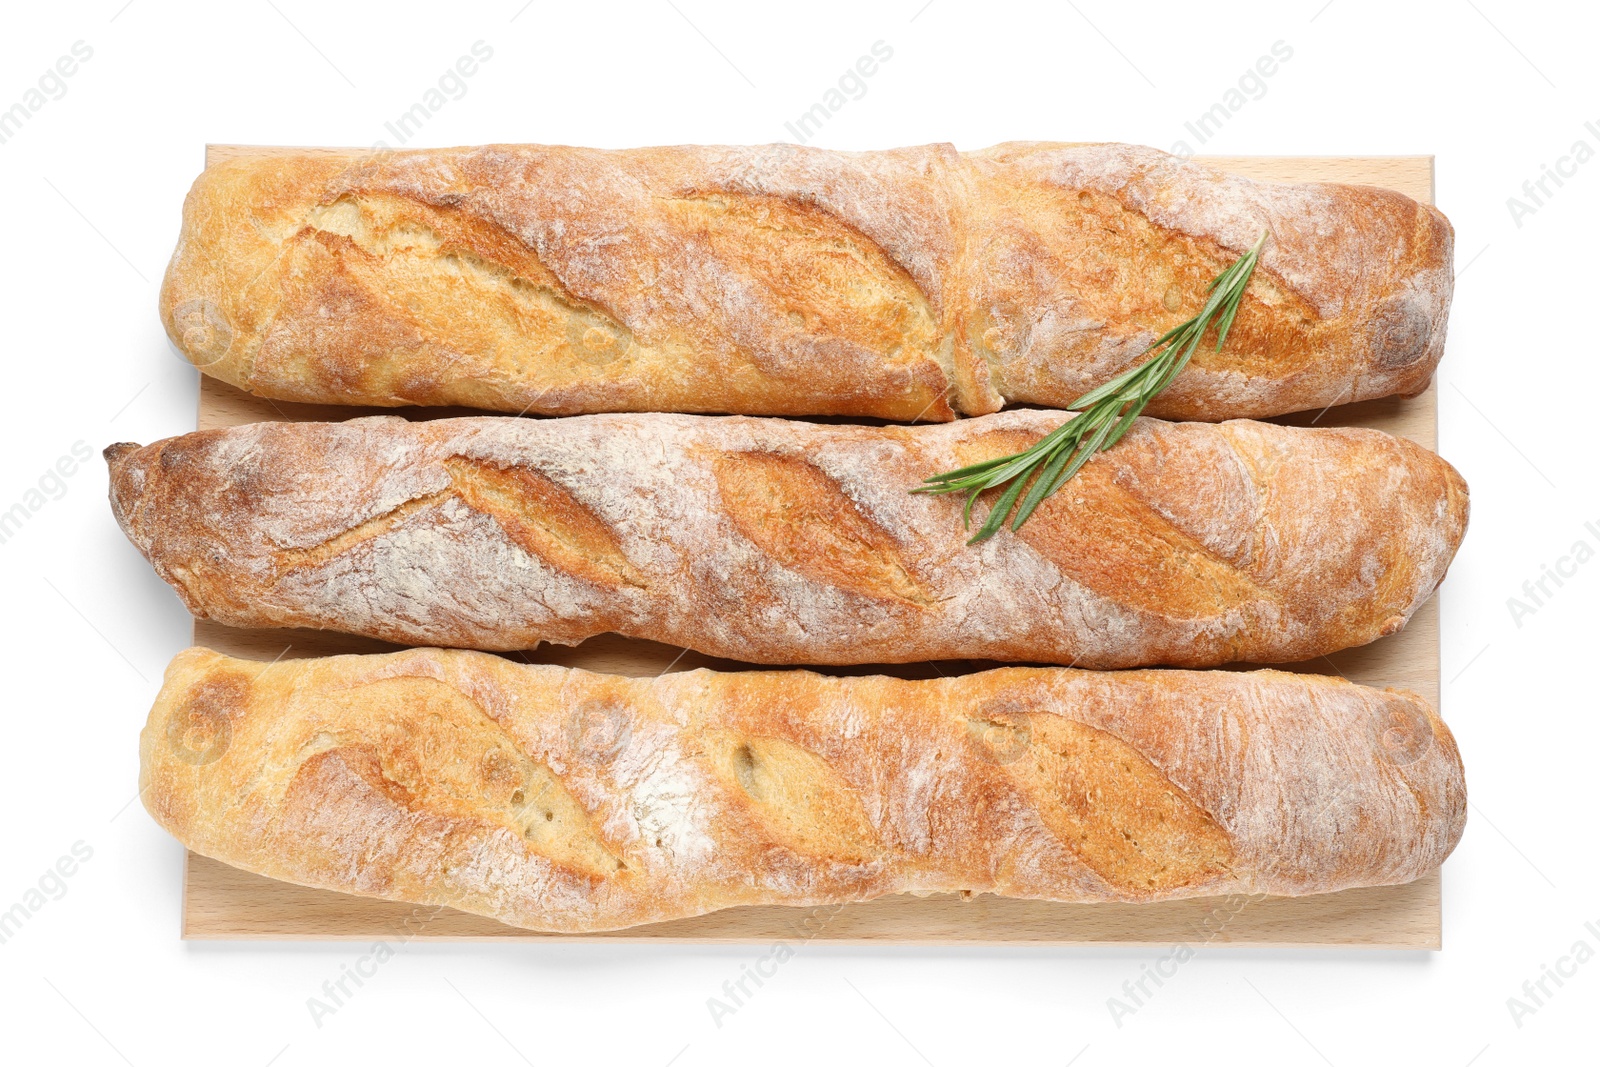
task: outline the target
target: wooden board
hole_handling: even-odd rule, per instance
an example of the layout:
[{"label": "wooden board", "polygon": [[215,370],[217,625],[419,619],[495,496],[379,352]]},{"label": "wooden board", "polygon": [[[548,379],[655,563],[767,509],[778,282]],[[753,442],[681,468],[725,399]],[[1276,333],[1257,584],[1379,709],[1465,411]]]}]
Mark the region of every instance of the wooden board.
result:
[{"label": "wooden board", "polygon": [[[834,908],[747,907],[599,935],[553,935],[524,931],[467,913],[350,896],[273,881],[192,853],[185,863],[182,934],[191,939],[375,939],[380,938],[622,940],[665,942],[771,942],[778,939],[909,944],[1034,943],[1044,944],[1205,942],[1278,946],[1335,946],[1436,949],[1441,945],[1439,874],[1405,886],[1370,888],[1306,898],[1264,898],[1246,903],[1210,898],[1146,905],[1049,903],[984,896],[897,896]],[[1440,666],[1437,600],[1422,607],[1403,632],[1370,645],[1284,669],[1341,675],[1364,685],[1410,687],[1438,707]],[[1205,160],[1235,173],[1268,180],[1332,180],[1384,186],[1432,203],[1432,157],[1228,157]],[[634,676],[705,667],[735,671],[749,667],[651,642],[605,635],[571,648],[545,647],[526,655],[529,660]],[[262,660],[394,649],[382,642],[317,631],[237,630],[197,620],[194,642],[233,655]],[[1273,420],[1295,425],[1368,426],[1404,436],[1431,449],[1436,447],[1436,395],[1432,387],[1415,399],[1390,398]],[[214,379],[202,376],[198,420],[201,429],[261,421],[339,420],[380,412],[375,409],[304,405],[253,397]],[[992,663],[956,662],[851,668],[847,673],[887,673],[909,678],[979,670]],[[286,150],[243,146],[209,146],[206,162]],[[466,412],[401,408],[381,411],[420,420]]]}]

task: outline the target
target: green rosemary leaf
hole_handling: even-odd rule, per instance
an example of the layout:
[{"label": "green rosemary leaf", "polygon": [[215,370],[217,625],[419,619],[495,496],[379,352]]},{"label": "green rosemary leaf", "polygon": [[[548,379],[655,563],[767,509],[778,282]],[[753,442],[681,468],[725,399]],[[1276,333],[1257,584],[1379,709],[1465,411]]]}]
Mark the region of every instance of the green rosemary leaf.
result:
[{"label": "green rosemary leaf", "polygon": [[942,483],[958,481],[968,476],[988,471],[996,468],[1009,461],[1011,457],[998,457],[932,476],[923,480],[927,483]]},{"label": "green rosemary leaf", "polygon": [[1122,415],[1117,427],[1107,439],[1103,448],[1108,449],[1114,446],[1133,426],[1138,416],[1138,411],[1131,409]]},{"label": "green rosemary leaf", "polygon": [[1012,530],[1019,530],[1041,503],[1080,471],[1095,454],[1118,444],[1150,401],[1182,373],[1208,331],[1216,329],[1215,350],[1220,352],[1232,327],[1268,235],[1265,231],[1255,244],[1207,285],[1207,297],[1198,315],[1166,331],[1145,350],[1151,358],[1078,397],[1067,408],[1079,413],[1025,451],[975,463],[926,478],[912,493],[967,493],[962,522],[970,529],[972,507],[984,491],[1009,483],[969,544],[981,542],[1000,530],[1015,509]]},{"label": "green rosemary leaf", "polygon": [[[1017,498],[1028,483],[1026,476],[1019,476],[1014,479],[1009,487],[991,510],[990,515],[977,534],[970,539],[968,544],[980,542],[997,532],[1014,505]],[[967,505],[970,512],[971,498]]]},{"label": "green rosemary leaf", "polygon": [[1075,454],[1080,454],[1083,450],[1081,443],[1075,442],[1069,447],[1061,447],[1041,470],[1039,476],[1034,480],[1032,488],[1023,500],[1018,512],[1019,516],[1030,514],[1050,490],[1057,478]]},{"label": "green rosemary leaf", "polygon": [[[1052,472],[1049,478],[1041,477],[1036,484],[1034,490],[1018,509],[1016,517],[1012,524],[1012,530],[1018,530],[1048,494],[1053,494],[1063,484],[1077,473],[1090,458],[1103,448],[1106,438],[1116,423],[1114,418],[1103,418],[1092,437],[1087,443],[1081,444],[1073,454],[1071,463],[1058,472]],[[1106,416],[1115,415],[1114,411],[1106,409]]]}]

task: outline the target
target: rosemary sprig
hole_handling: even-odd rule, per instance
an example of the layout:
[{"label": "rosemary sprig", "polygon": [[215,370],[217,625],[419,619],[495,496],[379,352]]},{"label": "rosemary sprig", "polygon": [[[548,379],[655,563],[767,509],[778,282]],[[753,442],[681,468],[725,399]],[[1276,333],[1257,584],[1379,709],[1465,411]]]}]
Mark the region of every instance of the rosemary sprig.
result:
[{"label": "rosemary sprig", "polygon": [[[987,489],[1010,483],[969,545],[985,540],[999,530],[1016,506],[1012,530],[1020,529],[1042,501],[1078,472],[1093,455],[1116,444],[1155,395],[1178,377],[1208,329],[1215,323],[1217,332],[1216,350],[1221,351],[1268,235],[1265,231],[1255,244],[1210,283],[1206,302],[1198,315],[1168,331],[1144,351],[1156,353],[1150,359],[1072,401],[1066,408],[1081,412],[1025,451],[977,463],[928,478],[911,493],[969,493],[962,516],[968,529],[973,502]],[[1017,500],[1032,482],[1019,507]]]}]

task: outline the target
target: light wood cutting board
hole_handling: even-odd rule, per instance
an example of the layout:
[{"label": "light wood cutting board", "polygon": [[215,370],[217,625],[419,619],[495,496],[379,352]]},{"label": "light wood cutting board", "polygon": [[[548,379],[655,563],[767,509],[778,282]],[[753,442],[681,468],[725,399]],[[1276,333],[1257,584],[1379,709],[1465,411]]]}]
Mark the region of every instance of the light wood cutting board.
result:
[{"label": "light wood cutting board", "polygon": [[[181,933],[191,939],[538,939],[685,942],[762,942],[806,940],[911,944],[1227,943],[1278,946],[1348,946],[1437,949],[1441,943],[1440,878],[1437,873],[1409,885],[1354,890],[1314,897],[1243,900],[1208,898],[1148,905],[1047,903],[983,896],[897,896],[834,908],[746,907],[608,934],[554,935],[524,931],[466,913],[350,896],[277,882],[190,852],[185,863]],[[1423,606],[1402,632],[1375,644],[1284,669],[1339,674],[1362,685],[1410,687],[1438,706],[1440,661],[1437,600]],[[1432,157],[1223,157],[1205,162],[1253,178],[1292,181],[1327,180],[1384,186],[1432,203]],[[546,647],[528,654],[528,660],[636,676],[706,667],[737,670],[741,665],[654,643],[605,635],[572,648]],[[259,421],[341,420],[378,412],[423,419],[462,411],[312,406],[265,400],[203,376],[197,425],[203,429]],[[238,630],[197,620],[194,644],[257,660],[393,650],[381,642],[316,631]],[[1273,420],[1298,425],[1374,427],[1436,448],[1436,398],[1433,387],[1417,398],[1374,401]],[[980,670],[991,663],[964,662],[871,668],[906,678]],[[289,151],[281,148],[212,145],[207,149],[207,166],[224,159]]]}]

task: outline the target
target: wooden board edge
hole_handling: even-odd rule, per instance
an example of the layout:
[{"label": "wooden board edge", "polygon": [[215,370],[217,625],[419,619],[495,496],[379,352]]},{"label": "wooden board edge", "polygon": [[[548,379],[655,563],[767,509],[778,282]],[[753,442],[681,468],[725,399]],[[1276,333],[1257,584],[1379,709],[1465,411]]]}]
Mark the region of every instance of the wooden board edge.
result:
[{"label": "wooden board edge", "polygon": [[194,863],[197,854],[185,846],[182,869],[182,883],[180,899],[180,916],[179,927],[181,940],[203,939],[204,935],[196,933],[194,923],[195,913],[191,906],[191,894],[195,884]]},{"label": "wooden board edge", "polygon": [[[1266,181],[1293,182],[1330,181],[1390,188],[1430,204],[1434,203],[1434,156],[1430,154],[1377,154],[1349,155],[1196,155],[1192,161],[1216,169]],[[205,166],[238,158],[291,155],[378,159],[392,153],[418,151],[446,151],[477,146],[418,146],[396,150],[385,147],[258,145],[217,142],[205,145]],[[1399,171],[1398,179],[1389,174],[1390,181],[1373,180],[1372,171]]]},{"label": "wooden board edge", "polygon": [[[1080,904],[1012,900],[984,895],[970,902],[946,893],[920,899],[901,894],[832,909],[776,906],[735,909],[617,931],[588,934],[554,934],[521,930],[466,913],[305,888],[265,878],[192,853],[193,869],[211,883],[212,898],[229,904],[190,924],[185,940],[338,942],[395,939],[451,943],[475,941],[606,944],[769,944],[779,940],[840,944],[995,946],[1039,944],[1125,946],[1201,943],[1235,947],[1301,947],[1436,950],[1440,943],[1438,870],[1404,885],[1362,888],[1304,898],[1268,898],[1230,908],[1230,897],[1195,898],[1151,904]],[[1382,910],[1385,920],[1361,938],[1348,935],[1352,911]],[[925,903],[932,911],[936,935],[907,926],[928,917],[910,914]],[[1082,931],[1052,935],[1044,924],[1057,923],[1067,914]],[[1227,914],[1210,935],[1198,927],[1201,919]],[[1140,915],[1150,915],[1149,935],[1131,931]],[[310,920],[292,916],[297,907],[322,912]],[[813,929],[810,922],[822,911],[830,911],[826,922]],[[1299,926],[1299,936],[1282,933],[1286,926]],[[416,922],[417,912],[435,912]],[[973,932],[949,932],[964,926]]]}]

